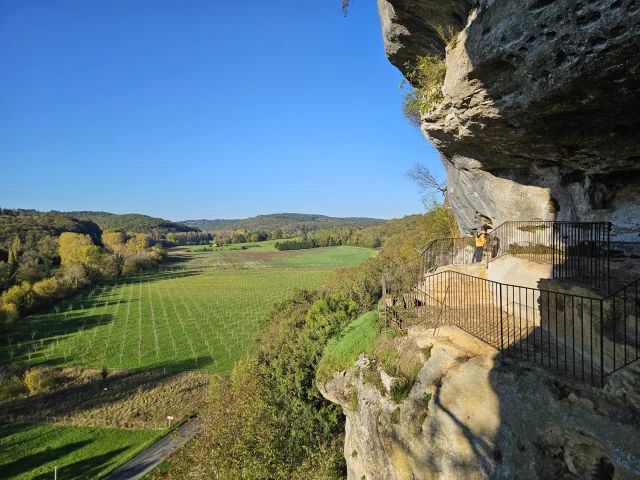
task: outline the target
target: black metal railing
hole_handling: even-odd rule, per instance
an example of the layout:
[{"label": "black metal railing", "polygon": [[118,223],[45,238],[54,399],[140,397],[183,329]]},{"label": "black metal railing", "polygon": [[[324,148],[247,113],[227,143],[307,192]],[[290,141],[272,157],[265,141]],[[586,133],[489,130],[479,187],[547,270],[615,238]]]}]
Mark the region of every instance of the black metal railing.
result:
[{"label": "black metal railing", "polygon": [[639,350],[640,345],[639,338],[640,300],[639,292],[640,288],[640,279],[623,287],[602,300],[602,312],[606,332],[613,341],[613,345],[610,351],[605,348],[606,359],[608,360],[604,374],[605,377],[640,359]]},{"label": "black metal railing", "polygon": [[493,245],[493,250],[488,256],[488,261],[492,261],[505,255],[509,255],[552,266],[552,278],[560,279],[609,292],[610,288],[610,236],[611,224],[607,222],[569,222],[547,221],[508,221],[491,231],[489,243]]},{"label": "black metal railing", "polygon": [[[610,239],[611,224],[607,222],[567,222],[545,221],[510,221],[502,224],[488,234],[483,254],[485,259],[474,258],[475,244],[475,237],[446,238],[434,240],[422,252],[425,262],[433,268],[446,265],[460,265],[483,261],[490,262],[509,255],[552,266],[552,278],[560,279],[609,292],[611,288],[610,279],[610,261],[612,250]],[[621,242],[612,246],[627,252],[635,252],[637,247],[631,242]]]},{"label": "black metal railing", "polygon": [[492,253],[489,257],[489,262],[506,255],[510,255],[547,265],[552,265],[553,261],[553,222],[533,221],[511,221],[504,223],[490,232],[492,242],[495,246]]},{"label": "black metal railing", "polygon": [[422,254],[429,265],[436,267],[446,265],[461,265],[474,263],[475,242],[474,237],[460,237],[456,238],[441,238],[433,241],[423,250]]},{"label": "black metal railing", "polygon": [[528,361],[601,387],[606,377],[639,359],[640,280],[632,283],[603,299],[501,283],[452,271],[429,274],[422,267],[423,263],[418,259],[400,274],[383,277],[383,311],[387,325],[404,329],[414,324],[435,327],[445,324],[457,326],[509,356]]}]

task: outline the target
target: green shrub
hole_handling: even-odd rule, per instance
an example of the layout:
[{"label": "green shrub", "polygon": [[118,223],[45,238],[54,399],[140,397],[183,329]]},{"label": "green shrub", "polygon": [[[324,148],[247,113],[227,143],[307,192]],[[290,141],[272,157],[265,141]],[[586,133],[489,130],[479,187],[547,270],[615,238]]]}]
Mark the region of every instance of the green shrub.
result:
[{"label": "green shrub", "polygon": [[47,303],[62,298],[66,295],[67,291],[66,285],[61,280],[56,277],[51,277],[53,278],[44,279],[38,282],[33,285],[33,290],[40,303]]},{"label": "green shrub", "polygon": [[0,306],[0,329],[5,329],[11,326],[19,317],[19,313],[16,305],[12,304],[4,304]]},{"label": "green shrub", "polygon": [[317,248],[318,244],[313,240],[294,240],[292,241],[276,242],[273,247],[280,251],[294,250],[307,249]]},{"label": "green shrub", "polygon": [[56,378],[54,373],[51,369],[36,368],[26,371],[24,378],[24,384],[30,395],[34,395],[47,393],[51,391],[55,383]]},{"label": "green shrub", "polygon": [[27,392],[27,390],[24,383],[21,379],[14,375],[9,378],[4,380],[0,385],[0,401],[5,401],[19,396]]},{"label": "green shrub", "polygon": [[551,255],[553,252],[553,247],[539,244],[523,245],[512,244],[508,246],[507,253],[514,255],[523,255],[527,254],[534,255]]},{"label": "green shrub", "polygon": [[[440,55],[427,55],[423,56],[417,56],[415,64],[406,63],[408,71],[406,77],[408,81],[412,86],[408,88],[404,95],[403,112],[408,121],[412,124],[419,126],[421,115],[428,112],[433,109],[443,101],[442,87],[446,72],[445,58]],[[400,84],[403,89],[405,84]]]},{"label": "green shrub", "polygon": [[2,301],[3,305],[14,304],[19,314],[23,314],[29,310],[33,306],[34,300],[34,295],[31,284],[28,282],[23,282],[22,284],[13,286],[3,293],[2,294]]}]

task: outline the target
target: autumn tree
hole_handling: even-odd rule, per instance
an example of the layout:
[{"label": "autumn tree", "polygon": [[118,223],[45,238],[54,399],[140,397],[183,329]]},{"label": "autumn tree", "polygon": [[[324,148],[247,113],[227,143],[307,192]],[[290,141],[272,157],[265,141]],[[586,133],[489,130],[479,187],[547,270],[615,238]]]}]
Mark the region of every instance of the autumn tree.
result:
[{"label": "autumn tree", "polygon": [[123,232],[116,230],[107,230],[102,233],[101,239],[103,244],[108,250],[112,252],[124,246],[127,240],[126,236]]},{"label": "autumn tree", "polygon": [[8,262],[12,269],[17,268],[19,260],[19,256],[21,247],[21,241],[19,236],[15,236],[9,248]]},{"label": "autumn tree", "polygon": [[130,251],[138,253],[147,249],[151,246],[151,240],[149,235],[145,234],[136,234],[129,239],[126,244],[127,247]]},{"label": "autumn tree", "polygon": [[59,242],[59,251],[61,262],[63,266],[69,263],[73,258],[74,253],[79,249],[83,247],[93,245],[93,243],[89,235],[73,233],[69,232],[65,232],[60,235]]},{"label": "autumn tree", "polygon": [[74,289],[78,289],[78,288],[87,284],[88,280],[86,272],[83,266],[79,264],[72,263],[65,266],[63,272],[63,277],[64,281],[73,286]]},{"label": "autumn tree", "polygon": [[56,261],[59,256],[59,241],[57,237],[47,235],[43,237],[38,241],[37,246],[38,255],[43,262],[46,268],[50,268]]},{"label": "autumn tree", "polygon": [[40,258],[38,252],[35,250],[27,250],[21,255],[18,267],[15,274],[15,282],[21,282],[25,281],[34,282],[40,280],[45,276],[45,266],[40,264]]},{"label": "autumn tree", "polygon": [[242,243],[246,242],[246,240],[243,233],[234,232],[231,238],[231,243],[235,244]]}]

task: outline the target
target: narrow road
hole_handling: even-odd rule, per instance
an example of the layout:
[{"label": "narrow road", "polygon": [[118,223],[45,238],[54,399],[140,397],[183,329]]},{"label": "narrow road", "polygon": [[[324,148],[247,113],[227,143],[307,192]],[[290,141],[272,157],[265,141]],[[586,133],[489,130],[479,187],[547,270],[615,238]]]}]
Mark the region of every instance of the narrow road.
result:
[{"label": "narrow road", "polygon": [[136,480],[142,477],[185,443],[190,438],[195,434],[197,423],[197,417],[182,425],[143,451],[135,457],[112,472],[105,480]]}]

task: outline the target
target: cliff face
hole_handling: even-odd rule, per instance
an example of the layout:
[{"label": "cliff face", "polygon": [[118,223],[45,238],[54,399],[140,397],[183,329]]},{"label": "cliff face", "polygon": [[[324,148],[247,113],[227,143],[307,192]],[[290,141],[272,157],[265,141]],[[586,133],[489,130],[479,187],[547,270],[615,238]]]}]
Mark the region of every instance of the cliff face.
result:
[{"label": "cliff face", "polygon": [[[628,371],[613,378],[604,391],[559,379],[533,365],[522,364],[502,365],[495,350],[454,327],[443,327],[436,331],[412,327],[407,339],[429,354],[408,396],[397,404],[389,393],[394,381],[363,355],[352,369],[338,373],[319,389],[328,400],[342,405],[346,418],[345,456],[350,480],[447,479],[554,479],[631,479],[640,476],[640,427],[638,420],[640,397],[637,392],[638,371]],[[381,385],[371,381],[372,373],[377,369],[382,380]]]},{"label": "cliff face", "polygon": [[[446,51],[447,71],[443,87],[444,102],[422,117],[422,131],[440,153],[448,175],[449,198],[463,230],[475,229],[484,221],[500,222],[520,219],[612,221],[617,240],[639,240],[640,224],[640,4],[639,0],[482,0],[377,0],[387,56],[392,63],[406,74],[406,62],[415,62],[416,56]],[[437,32],[437,26],[446,25],[461,33],[446,47]]]}]

